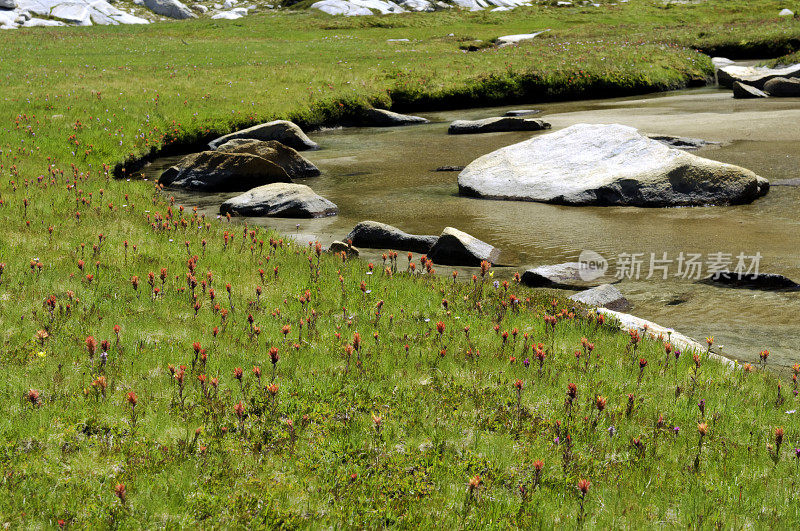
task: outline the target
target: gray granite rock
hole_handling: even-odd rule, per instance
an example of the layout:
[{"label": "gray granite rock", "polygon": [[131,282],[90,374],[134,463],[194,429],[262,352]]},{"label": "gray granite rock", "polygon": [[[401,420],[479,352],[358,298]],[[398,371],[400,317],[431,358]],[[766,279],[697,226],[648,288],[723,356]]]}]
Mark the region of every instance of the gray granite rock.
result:
[{"label": "gray granite rock", "polygon": [[274,183],[254,188],[221,204],[220,209],[220,214],[231,214],[254,217],[316,218],[334,215],[338,214],[338,207],[330,201],[318,195],[308,186],[292,183]]},{"label": "gray granite rock", "polygon": [[539,119],[533,119],[521,117],[495,117],[477,120],[457,120],[451,123],[448,130],[448,134],[476,134],[498,132],[523,131],[538,131],[550,128],[550,124]]},{"label": "gray granite rock", "polygon": [[519,200],[571,205],[618,205],[648,207],[746,204],[767,193],[770,183],[749,170],[736,166],[699,157],[682,150],[671,148],[640,133],[635,128],[614,124],[578,124],[553,133],[543,135],[494,151],[473,161],[459,174],[458,183],[461,194],[491,199]]},{"label": "gray granite rock", "polygon": [[366,248],[375,248],[417,252],[418,253],[428,253],[438,238],[437,236],[422,236],[409,234],[393,226],[373,221],[362,221],[356,225],[350,233],[345,237],[345,241],[352,241],[353,245]]},{"label": "gray granite rock", "polygon": [[429,251],[427,256],[436,264],[462,266],[479,266],[483,260],[492,264],[498,262],[500,251],[494,247],[466,233],[451,227],[446,227]]}]

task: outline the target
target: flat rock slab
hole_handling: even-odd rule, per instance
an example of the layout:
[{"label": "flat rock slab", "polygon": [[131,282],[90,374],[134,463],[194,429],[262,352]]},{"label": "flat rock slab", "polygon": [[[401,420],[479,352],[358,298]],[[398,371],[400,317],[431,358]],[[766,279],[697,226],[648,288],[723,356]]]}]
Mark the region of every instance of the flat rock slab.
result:
[{"label": "flat rock slab", "polygon": [[712,275],[701,281],[705,283],[735,288],[739,288],[770,291],[796,291],[800,290],[800,285],[785,276],[778,274],[765,273],[749,274],[742,274],[728,271]]},{"label": "flat rock slab", "polygon": [[779,77],[771,79],[764,84],[764,90],[770,97],[800,97],[800,79]]},{"label": "flat rock slab", "polygon": [[582,289],[599,286],[603,283],[596,278],[596,270],[590,268],[587,263],[575,262],[568,262],[559,264],[540,266],[526,270],[521,277],[521,282],[529,287],[567,289]]},{"label": "flat rock slab", "polygon": [[517,44],[521,42],[533,39],[538,36],[546,32],[551,31],[548,29],[544,30],[527,34],[520,34],[508,35],[502,36],[497,38],[496,43],[500,46],[505,46]]},{"label": "flat rock slab", "polygon": [[225,214],[229,213],[238,215],[256,217],[314,218],[336,215],[338,211],[338,207],[330,201],[318,195],[308,186],[292,183],[274,183],[255,188],[222,203],[220,207],[220,213]]},{"label": "flat rock slab", "polygon": [[307,137],[300,127],[290,121],[282,120],[276,120],[231,133],[218,138],[209,143],[210,149],[215,149],[229,140],[242,138],[260,140],[264,141],[275,140],[298,151],[318,149],[318,145]]},{"label": "flat rock slab", "polygon": [[409,234],[393,226],[373,221],[362,221],[356,225],[350,233],[345,237],[344,241],[352,241],[353,245],[366,248],[375,248],[417,252],[418,253],[428,253],[438,238],[437,236],[417,235]]},{"label": "flat rock slab", "polygon": [[542,112],[540,110],[526,109],[519,109],[517,110],[510,110],[505,113],[505,116],[510,117],[514,117],[534,115]]},{"label": "flat rock slab", "polygon": [[520,117],[494,117],[478,120],[457,120],[451,123],[448,129],[448,134],[476,134],[498,132],[525,131],[538,131],[551,128],[550,124],[539,119],[532,119]]},{"label": "flat rock slab", "polygon": [[261,157],[275,164],[284,169],[290,178],[314,177],[320,175],[320,170],[312,163],[303,157],[294,149],[274,140],[264,141],[249,139],[231,139],[218,147],[215,151],[229,153],[245,153]]},{"label": "flat rock slab", "polygon": [[569,297],[573,301],[579,302],[587,306],[596,308],[600,307],[620,311],[626,311],[630,309],[631,305],[630,303],[617,288],[610,284],[604,284],[597,287],[582,291]]},{"label": "flat rock slab", "polygon": [[458,175],[460,194],[490,199],[533,201],[577,206],[586,205],[606,206],[613,205],[648,207],[745,204],[767,193],[770,183],[749,170],[736,166],[702,158],[646,137],[633,128],[616,124],[578,124],[556,132],[539,136],[498,150],[476,159]]},{"label": "flat rock slab", "polygon": [[738,81],[763,91],[765,83],[771,79],[779,77],[789,78],[800,77],[800,63],[786,67],[778,68],[758,67],[733,65],[720,67],[717,71],[717,78],[720,85],[728,88],[732,87],[734,82]]},{"label": "flat rock slab", "polygon": [[[675,331],[662,326],[650,321],[622,312],[604,308],[598,308],[596,311],[600,314],[614,318],[619,324],[619,328],[624,331],[629,332],[634,330],[638,332],[644,337],[646,336],[656,340],[659,337],[669,341],[674,347],[686,353],[694,352],[701,354],[706,352],[707,348],[691,338]],[[710,351],[709,358],[722,363],[731,369],[737,365],[731,360]]]},{"label": "flat rock slab", "polygon": [[283,168],[258,156],[245,153],[227,153],[215,151],[206,151],[185,157],[176,165],[164,171],[159,178],[159,183],[165,186],[205,192],[237,192],[272,183],[279,182],[290,183],[291,179]]},{"label": "flat rock slab", "polygon": [[428,256],[435,264],[459,266],[479,266],[483,260],[491,264],[496,263],[499,258],[500,250],[466,233],[451,227],[446,227],[428,252]]},{"label": "flat rock slab", "polygon": [[733,84],[733,97],[736,99],[747,99],[766,98],[770,96],[765,92],[752,86],[743,83],[736,80]]},{"label": "flat rock slab", "polygon": [[381,127],[389,127],[421,124],[430,123],[427,119],[418,116],[406,115],[382,109],[371,108],[364,111],[358,120],[360,126]]}]

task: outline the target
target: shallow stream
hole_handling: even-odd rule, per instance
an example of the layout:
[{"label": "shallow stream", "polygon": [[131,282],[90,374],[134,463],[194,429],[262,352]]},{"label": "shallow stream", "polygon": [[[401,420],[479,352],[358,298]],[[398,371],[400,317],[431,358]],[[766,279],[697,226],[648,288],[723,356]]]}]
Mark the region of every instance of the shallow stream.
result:
[{"label": "shallow stream", "polygon": [[[453,226],[501,248],[501,262],[510,268],[496,268],[500,279],[531,266],[576,261],[582,250],[594,250],[609,260],[609,274],[619,273],[618,259],[622,253],[643,253],[640,278],[624,278],[616,285],[633,304],[632,313],[702,340],[712,334],[725,355],[744,361],[755,362],[761,349],[771,349],[770,361],[787,366],[800,361],[800,292],[766,292],[708,286],[684,277],[678,269],[679,254],[700,253],[704,277],[714,253],[729,253],[735,267],[737,254],[760,255],[759,271],[783,274],[800,283],[800,187],[774,186],[782,180],[800,178],[800,101],[795,99],[733,100],[730,91],[705,88],[630,98],[531,105],[556,130],[578,123],[618,123],[637,127],[643,132],[692,137],[722,143],[695,151],[697,155],[746,167],[772,182],[770,193],[748,206],[650,209],[626,207],[569,207],[526,202],[493,201],[458,196],[457,172],[433,172],[440,166],[463,166],[483,154],[542,133],[498,133],[478,135],[447,135],[448,124],[455,119],[473,119],[502,115],[505,111],[526,106],[475,109],[423,114],[432,124],[393,128],[355,128],[324,130],[310,135],[321,147],[320,151],[302,153],[323,171],[320,177],[299,180],[339,206],[339,216],[310,220],[251,218],[247,222],[274,228],[305,241],[318,239],[325,244],[344,237],[357,222],[368,219],[385,222],[415,234],[437,234],[446,226]],[[184,205],[196,205],[208,215],[216,215],[220,202],[236,194],[197,194],[174,191],[175,198]],[[153,180],[176,158],[156,160],[145,171]],[[660,260],[666,255],[667,280],[660,268],[649,278],[651,252]],[[366,258],[379,261],[380,251],[367,251]]]}]

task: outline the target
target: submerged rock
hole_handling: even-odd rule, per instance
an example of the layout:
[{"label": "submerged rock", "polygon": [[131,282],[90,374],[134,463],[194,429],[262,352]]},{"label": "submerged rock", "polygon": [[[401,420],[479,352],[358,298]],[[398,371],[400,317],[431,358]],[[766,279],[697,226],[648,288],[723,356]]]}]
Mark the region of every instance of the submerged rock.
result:
[{"label": "submerged rock", "polygon": [[596,270],[591,268],[588,264],[581,262],[568,262],[559,264],[540,266],[526,270],[521,277],[521,282],[530,287],[537,287],[565,289],[580,289],[602,285]]},{"label": "submerged rock", "polygon": [[800,290],[800,285],[785,276],[778,274],[764,273],[742,274],[730,271],[726,271],[718,274],[712,275],[703,280],[704,283],[713,284],[730,287],[771,291],[795,291]]},{"label": "submerged rock", "polygon": [[459,172],[463,170],[465,166],[442,166],[438,167],[434,170],[432,171],[441,172]]},{"label": "submerged rock", "polygon": [[788,179],[777,181],[773,183],[771,183],[771,186],[800,186],[800,178],[791,178],[793,179]]},{"label": "submerged rock", "polygon": [[230,153],[246,153],[261,157],[281,167],[292,178],[319,176],[320,171],[315,165],[303,157],[295,150],[275,140],[264,141],[249,139],[231,139],[218,147],[215,151]]},{"label": "submerged rock", "polygon": [[748,203],[768,192],[769,182],[749,170],[732,165],[710,160],[673,148],[646,137],[633,128],[616,124],[606,125],[577,124],[554,133],[544,135],[494,151],[475,160],[457,177],[461,194],[494,199],[533,201],[570,205],[618,205],[648,207],[711,205]]},{"label": "submerged rock", "polygon": [[583,291],[569,297],[570,299],[595,308],[599,307],[606,308],[618,311],[627,311],[631,307],[630,303],[617,288],[610,284],[604,284],[593,288]]},{"label": "submerged rock", "polygon": [[365,110],[359,118],[359,125],[363,126],[380,127],[388,127],[429,123],[427,119],[418,116],[406,115],[382,109],[369,108]]},{"label": "submerged rock", "polygon": [[524,131],[538,131],[550,128],[550,124],[539,119],[533,119],[518,117],[494,117],[478,120],[457,120],[451,123],[448,130],[448,134],[473,134],[497,132]]},{"label": "submerged rock", "polygon": [[428,252],[428,256],[435,264],[461,266],[479,266],[483,260],[493,264],[498,260],[500,251],[494,247],[466,233],[451,227],[446,227]]},{"label": "submerged rock", "polygon": [[505,116],[512,117],[526,116],[531,115],[538,114],[542,111],[538,110],[526,109],[519,109],[517,110],[510,110],[505,113]]},{"label": "submerged rock", "polygon": [[353,245],[368,248],[376,248],[415,252],[420,253],[428,253],[431,248],[437,240],[437,236],[422,236],[409,234],[393,226],[373,221],[362,221],[355,226],[345,239],[345,241],[352,241]]},{"label": "submerged rock", "polygon": [[734,82],[738,81],[763,91],[765,83],[771,79],[779,77],[791,78],[800,77],[800,64],[795,64],[790,66],[779,68],[758,67],[731,65],[722,67],[718,69],[717,74],[718,83],[723,87],[731,88]]},{"label": "submerged rock", "polygon": [[686,150],[695,150],[710,145],[717,145],[720,143],[694,138],[667,135],[653,134],[648,134],[647,137],[660,142],[672,148]]},{"label": "submerged rock", "polygon": [[274,183],[255,188],[222,203],[220,207],[220,214],[228,213],[246,216],[301,218],[312,218],[329,216],[338,214],[338,207],[330,201],[318,195],[308,186],[291,183]]},{"label": "submerged rock", "polygon": [[164,171],[159,178],[159,183],[165,186],[205,192],[229,192],[244,191],[255,187],[278,182],[289,183],[291,179],[283,168],[261,157],[245,153],[227,153],[216,151],[206,151],[184,157],[178,164]]},{"label": "submerged rock", "polygon": [[792,79],[779,77],[771,79],[764,84],[764,92],[773,97],[800,97],[800,79]]},{"label": "submerged rock", "polygon": [[763,91],[749,85],[737,81],[733,83],[733,97],[736,99],[744,99],[767,98],[769,95]]},{"label": "submerged rock", "polygon": [[181,19],[196,18],[196,15],[184,4],[178,0],[144,0],[144,5],[149,9],[155,13],[167,17],[177,19]]},{"label": "submerged rock", "polygon": [[290,121],[282,120],[277,120],[270,122],[264,123],[242,130],[231,133],[218,138],[209,143],[209,148],[214,149],[228,141],[234,139],[252,139],[266,141],[271,140],[275,140],[298,151],[318,149],[318,145],[307,137],[300,127]]}]

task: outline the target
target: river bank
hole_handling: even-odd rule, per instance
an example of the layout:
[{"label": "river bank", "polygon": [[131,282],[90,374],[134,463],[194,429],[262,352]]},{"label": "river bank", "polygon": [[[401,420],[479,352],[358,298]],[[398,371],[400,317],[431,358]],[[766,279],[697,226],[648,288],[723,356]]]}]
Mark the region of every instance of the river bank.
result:
[{"label": "river bank", "polygon": [[[341,207],[338,216],[311,220],[247,219],[247,224],[270,227],[303,241],[318,239],[326,244],[344,237],[356,223],[368,219],[389,223],[414,234],[438,234],[446,226],[454,226],[500,248],[502,267],[495,274],[507,279],[531,266],[576,261],[583,250],[594,250],[609,259],[612,271],[620,253],[640,253],[645,260],[640,278],[624,278],[618,286],[634,306],[632,313],[699,338],[714,336],[727,355],[742,362],[754,362],[763,348],[771,348],[774,362],[787,368],[796,362],[793,347],[799,340],[796,317],[800,304],[797,293],[764,292],[719,288],[676,276],[679,253],[701,253],[705,261],[713,253],[761,255],[760,270],[800,278],[798,225],[794,204],[800,199],[800,188],[775,186],[767,196],[749,205],[698,208],[646,209],[619,207],[564,207],[531,203],[488,201],[458,196],[456,173],[432,171],[441,166],[463,166],[487,152],[529,138],[532,133],[496,133],[469,137],[446,135],[447,126],[453,119],[475,119],[500,115],[517,107],[498,107],[423,114],[433,123],[399,128],[351,128],[324,130],[310,135],[323,149],[303,153],[323,171],[323,176],[299,180]],[[530,104],[557,130],[576,123],[621,123],[652,133],[699,138],[717,143],[694,152],[701,156],[746,167],[776,183],[794,177],[798,161],[796,148],[800,143],[800,111],[795,100],[745,101],[731,99],[730,91],[707,88],[637,97],[560,103]],[[170,191],[181,202],[197,206],[209,216],[216,216],[219,203],[234,194],[193,194]],[[647,278],[651,253],[661,258],[665,252],[672,261],[669,278]],[[175,159],[166,159],[145,171],[152,181]],[[366,259],[379,263],[381,251],[361,250]]]},{"label": "river bank", "polygon": [[[777,2],[711,2],[667,6],[634,0],[600,16],[580,8],[489,13],[332,20],[290,13],[225,22],[195,21],[185,24],[0,32],[4,92],[0,105],[0,299],[0,524],[10,528],[357,528],[446,528],[629,527],[798,527],[795,447],[799,446],[797,387],[770,368],[775,357],[762,354],[760,365],[736,372],[707,356],[676,355],[674,346],[658,338],[626,333],[591,314],[573,313],[567,295],[502,282],[503,267],[454,283],[447,267],[433,276],[407,274],[404,255],[393,272],[318,252],[315,244],[292,245],[281,234],[296,234],[295,222],[277,232],[255,224],[229,223],[130,174],[115,179],[113,164],[276,117],[294,117],[305,124],[333,123],[361,104],[392,104],[392,94],[446,95],[471,84],[487,95],[529,94],[508,80],[541,79],[555,87],[595,86],[584,79],[602,77],[621,87],[640,82],[665,85],[707,71],[707,60],[687,44],[784,37],[797,31],[797,20],[773,20]],[[670,209],[649,213],[565,208],[470,200],[454,195],[454,174],[428,171],[512,139],[500,137],[443,140],[449,110],[439,122],[415,130],[319,131],[319,185],[340,194],[355,218],[395,203],[395,224],[410,230],[449,211],[474,233],[505,225],[499,247],[516,248],[521,263],[566,256],[591,243],[616,252],[627,237],[646,250],[676,234],[675,250],[693,242],[709,247],[694,216],[723,231],[739,225],[728,209]],[[610,102],[624,116],[656,124],[673,111],[610,100],[547,108],[552,120],[588,119]],[[795,218],[783,195],[771,194],[753,204],[749,240],[777,251],[778,235],[756,219],[762,206],[786,229]],[[462,52],[464,42],[535,30],[539,22],[553,28],[540,43]],[[723,126],[725,110],[702,98],[687,104],[692,112],[711,107],[708,119]],[[733,310],[715,301],[700,311],[735,312],[742,299],[732,299]],[[762,319],[769,324],[793,313],[780,309]],[[395,197],[380,172],[394,175]],[[684,304],[702,304],[703,294]]]}]

